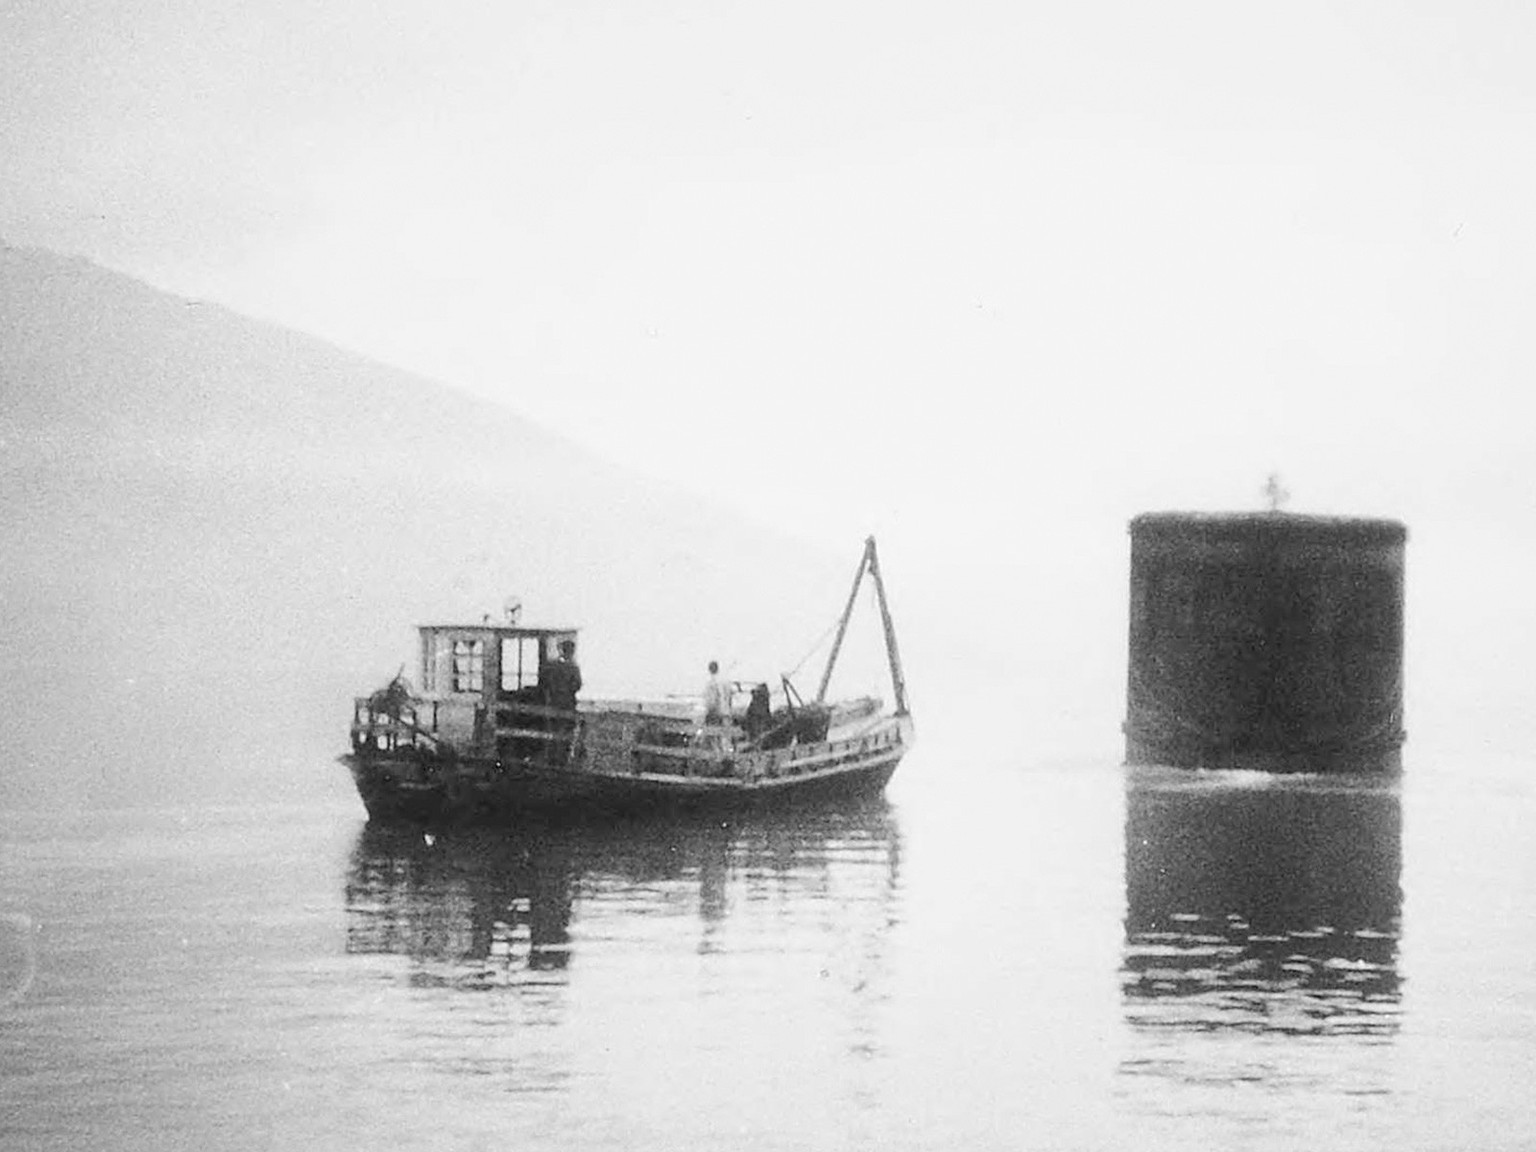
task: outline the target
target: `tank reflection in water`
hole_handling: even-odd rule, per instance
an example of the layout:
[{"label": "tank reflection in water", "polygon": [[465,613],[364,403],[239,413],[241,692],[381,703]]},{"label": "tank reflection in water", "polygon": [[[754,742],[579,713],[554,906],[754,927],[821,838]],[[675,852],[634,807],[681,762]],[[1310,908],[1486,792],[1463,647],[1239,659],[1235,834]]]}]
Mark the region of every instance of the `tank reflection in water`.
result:
[{"label": "tank reflection in water", "polygon": [[1253,773],[1198,773],[1161,769],[1136,769],[1128,776],[1125,830],[1126,911],[1122,977],[1124,1016],[1135,1031],[1240,1032],[1249,1034],[1388,1039],[1397,1032],[1401,1003],[1397,963],[1401,913],[1401,814],[1396,782],[1378,777],[1282,778]]}]

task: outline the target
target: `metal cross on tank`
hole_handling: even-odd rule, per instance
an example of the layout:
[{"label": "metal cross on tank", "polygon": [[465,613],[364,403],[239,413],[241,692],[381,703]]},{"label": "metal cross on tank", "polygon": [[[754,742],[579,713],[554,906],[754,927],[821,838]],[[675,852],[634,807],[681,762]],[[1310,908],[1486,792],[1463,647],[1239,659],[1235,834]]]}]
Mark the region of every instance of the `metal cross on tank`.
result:
[{"label": "metal cross on tank", "polygon": [[1400,770],[1403,740],[1403,600],[1406,527],[1395,520],[1298,514],[1282,510],[1287,494],[1273,475],[1265,489],[1270,508],[1258,513],[1151,512],[1136,516],[1128,525],[1131,538],[1126,763],[1292,772],[1371,772]]}]

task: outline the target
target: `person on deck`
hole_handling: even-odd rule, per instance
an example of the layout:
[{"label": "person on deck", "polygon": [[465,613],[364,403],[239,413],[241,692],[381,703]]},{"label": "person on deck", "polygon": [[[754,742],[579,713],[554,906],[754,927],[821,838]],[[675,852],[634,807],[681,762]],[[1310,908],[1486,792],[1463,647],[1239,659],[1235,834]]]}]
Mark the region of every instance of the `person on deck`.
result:
[{"label": "person on deck", "polygon": [[745,717],[745,729],[749,739],[756,740],[766,733],[771,723],[771,704],[768,686],[764,683],[759,683],[752,688],[751,695]]},{"label": "person on deck", "polygon": [[704,689],[703,698],[705,712],[704,723],[706,727],[719,726],[729,724],[731,717],[732,687],[729,681],[720,676],[718,662],[710,661],[708,666],[709,678]]},{"label": "person on deck", "polygon": [[576,709],[577,696],[582,686],[582,680],[580,670],[574,659],[575,643],[569,639],[559,642],[559,659],[549,664],[545,670],[545,701],[551,707],[572,711]]},{"label": "person on deck", "polygon": [[[544,692],[544,702],[548,707],[574,713],[577,706],[577,696],[582,686],[581,672],[574,659],[575,643],[567,638],[559,643],[559,658],[543,667],[540,681]],[[550,732],[558,734],[558,738],[548,745],[547,754],[557,762],[562,762],[571,756],[572,738],[577,719],[573,716],[549,716],[545,722]]]}]

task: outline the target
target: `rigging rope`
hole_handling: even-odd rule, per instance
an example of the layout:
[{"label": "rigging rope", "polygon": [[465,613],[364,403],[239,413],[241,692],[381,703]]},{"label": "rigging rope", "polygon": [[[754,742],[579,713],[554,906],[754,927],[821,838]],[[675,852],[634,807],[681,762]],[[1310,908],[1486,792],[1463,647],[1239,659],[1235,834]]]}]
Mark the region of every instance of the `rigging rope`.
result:
[{"label": "rigging rope", "polygon": [[836,629],[841,619],[840,615],[833,619],[831,623],[813,643],[792,669],[783,675],[791,678],[797,674],[808,660],[815,654]]},{"label": "rigging rope", "polygon": [[[784,626],[770,623],[754,633],[746,643],[734,643],[728,657],[719,660],[723,672],[729,675],[743,665],[760,667],[776,664],[784,651],[785,631]],[[808,661],[836,627],[838,617],[834,617],[831,625],[820,635],[788,674],[793,675]],[[831,598],[831,585],[823,579],[808,595],[816,598],[817,602],[822,598]],[[822,584],[828,584],[827,589],[823,591]]]}]

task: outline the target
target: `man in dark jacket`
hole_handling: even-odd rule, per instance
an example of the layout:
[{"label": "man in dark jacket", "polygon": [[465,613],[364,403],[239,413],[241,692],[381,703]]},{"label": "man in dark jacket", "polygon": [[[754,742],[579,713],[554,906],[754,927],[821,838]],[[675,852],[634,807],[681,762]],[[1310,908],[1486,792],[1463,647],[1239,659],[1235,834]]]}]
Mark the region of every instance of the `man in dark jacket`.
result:
[{"label": "man in dark jacket", "polygon": [[[544,666],[541,678],[545,703],[548,707],[574,713],[577,706],[577,696],[582,686],[581,672],[574,659],[575,643],[569,639],[559,642],[559,659]],[[564,737],[549,744],[549,755],[558,762],[564,762],[570,758],[572,750],[571,736],[576,725],[575,716],[548,717],[546,722],[550,731]]]},{"label": "man in dark jacket", "polygon": [[571,640],[563,640],[559,646],[560,658],[546,667],[545,674],[545,701],[551,707],[572,711],[576,709],[577,696],[582,686],[581,673],[574,659],[575,643]]}]

